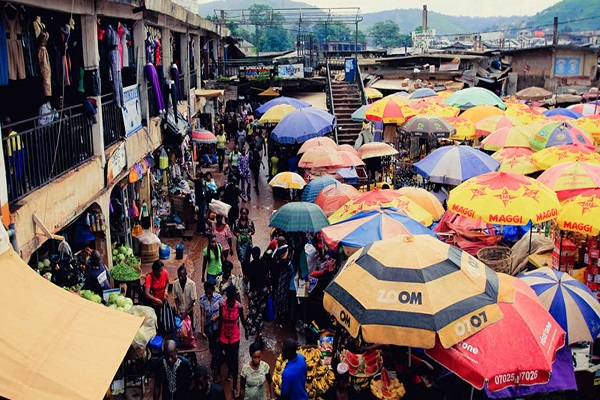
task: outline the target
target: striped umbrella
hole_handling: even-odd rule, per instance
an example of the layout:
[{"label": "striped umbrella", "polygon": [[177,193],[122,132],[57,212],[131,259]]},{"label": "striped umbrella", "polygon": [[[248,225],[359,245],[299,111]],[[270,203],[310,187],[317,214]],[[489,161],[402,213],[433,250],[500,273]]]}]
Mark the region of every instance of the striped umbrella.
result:
[{"label": "striped umbrella", "polygon": [[213,144],[217,142],[217,139],[215,135],[211,132],[207,130],[199,129],[201,130],[195,130],[191,132],[191,141],[200,144]]},{"label": "striped umbrella", "polygon": [[596,164],[600,164],[600,154],[586,147],[581,146],[561,145],[546,148],[532,155],[533,161],[541,168],[545,170],[557,164],[576,161],[588,162]]},{"label": "striped umbrella", "polygon": [[316,204],[305,202],[291,202],[283,206],[274,213],[270,218],[269,227],[278,228],[286,232],[318,232],[325,227],[329,225],[327,218],[321,209]]},{"label": "striped umbrella", "polygon": [[312,180],[304,187],[301,198],[302,202],[314,202],[317,197],[318,193],[326,187],[332,185],[340,184],[335,178],[330,175],[326,175]]},{"label": "striped umbrella", "polygon": [[597,298],[586,285],[573,278],[567,273],[546,267],[522,274],[518,277],[525,282],[534,290],[541,302],[567,334],[567,340],[569,344],[581,341],[593,342],[600,333],[600,304]]},{"label": "striped umbrella", "polygon": [[595,104],[576,104],[574,105],[568,106],[567,109],[571,110],[580,114],[584,116],[587,116],[600,114],[600,106],[599,106]]},{"label": "striped umbrella", "polygon": [[590,189],[600,188],[600,165],[584,162],[575,161],[573,162],[562,163],[549,168],[540,175],[537,179],[541,182],[545,184],[556,192],[560,200],[564,200],[581,193]]},{"label": "striped umbrella", "polygon": [[369,108],[366,109],[365,115],[366,119],[370,121],[382,122],[385,124],[401,124],[410,118],[416,115],[416,111],[411,107],[406,98],[392,94],[391,96],[387,96],[371,104]]},{"label": "striped umbrella", "polygon": [[301,146],[297,153],[300,154],[305,153],[308,149],[319,146],[329,148],[333,150],[338,150],[338,146],[333,139],[328,137],[324,136],[322,137],[318,137],[310,139],[304,142]]},{"label": "striped umbrella", "polygon": [[333,184],[322,189],[317,195],[314,203],[320,207],[328,217],[349,201],[359,196],[360,192],[352,186],[347,184]]},{"label": "striped umbrella", "polygon": [[425,348],[433,348],[437,335],[444,347],[450,347],[502,319],[502,314],[498,305],[499,289],[499,276],[479,261],[456,247],[451,246],[427,235],[399,235],[394,238],[377,241],[363,248],[352,255],[325,291],[323,303],[326,310],[337,318],[340,324],[354,337],[360,336],[368,343],[389,344]]},{"label": "striped umbrella", "polygon": [[302,177],[298,174],[293,172],[285,171],[286,172],[281,172],[274,176],[269,183],[270,186],[279,188],[290,189],[301,189],[305,187],[306,183]]},{"label": "striped umbrella", "polygon": [[450,139],[459,140],[472,140],[478,138],[480,135],[476,131],[475,124],[469,120],[459,117],[453,117],[449,118],[444,118],[456,129],[456,133],[450,136]]},{"label": "striped umbrella", "polygon": [[510,172],[523,175],[527,175],[540,170],[541,168],[534,163],[531,157],[534,151],[527,147],[508,147],[500,150],[491,155],[502,164],[498,170],[500,172]]},{"label": "striped umbrella", "polygon": [[413,165],[416,172],[433,182],[445,184],[457,185],[468,179],[488,172],[498,170],[500,163],[481,151],[465,145],[458,146],[445,146],[437,149],[421,160]]},{"label": "striped umbrella", "polygon": [[482,136],[488,136],[493,132],[503,128],[521,125],[521,123],[515,118],[503,115],[495,115],[493,116],[487,117],[477,122],[475,126],[477,133]]},{"label": "striped umbrella", "polygon": [[535,132],[524,125],[519,125],[517,126],[507,127],[499,129],[493,132],[482,141],[480,147],[485,150],[496,151],[506,147],[517,147],[530,148],[530,140],[535,134]]},{"label": "striped umbrella", "polygon": [[340,244],[345,247],[358,248],[366,246],[378,240],[387,239],[392,238],[400,234],[425,235],[435,236],[432,231],[416,221],[393,208],[382,207],[378,209],[367,211],[361,211],[348,219],[327,227],[322,230],[324,241],[330,249],[336,250]]},{"label": "striped umbrella", "polygon": [[538,151],[548,147],[560,145],[568,145],[583,146],[595,150],[596,147],[590,137],[580,129],[566,122],[553,122],[542,127],[530,140],[530,145],[532,149]]}]

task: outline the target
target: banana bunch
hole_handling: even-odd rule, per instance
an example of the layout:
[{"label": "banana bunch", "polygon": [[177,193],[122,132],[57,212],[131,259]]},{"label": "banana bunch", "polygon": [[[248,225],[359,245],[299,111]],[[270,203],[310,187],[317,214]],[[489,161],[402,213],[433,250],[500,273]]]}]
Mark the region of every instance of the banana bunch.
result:
[{"label": "banana bunch", "polygon": [[298,352],[305,357],[307,365],[307,376],[306,389],[310,399],[317,399],[322,396],[333,386],[335,377],[333,371],[326,366],[322,364],[322,354],[320,350],[316,348],[301,348]]},{"label": "banana bunch", "polygon": [[273,380],[275,393],[279,398],[281,395],[281,391],[282,373],[287,363],[287,360],[283,360],[282,356],[280,355],[279,355],[276,361],[275,368],[273,374]]},{"label": "banana bunch", "polygon": [[360,378],[352,377],[351,376],[351,381],[354,386],[354,387],[357,392],[361,392],[369,388],[369,384],[371,380],[369,377]]}]

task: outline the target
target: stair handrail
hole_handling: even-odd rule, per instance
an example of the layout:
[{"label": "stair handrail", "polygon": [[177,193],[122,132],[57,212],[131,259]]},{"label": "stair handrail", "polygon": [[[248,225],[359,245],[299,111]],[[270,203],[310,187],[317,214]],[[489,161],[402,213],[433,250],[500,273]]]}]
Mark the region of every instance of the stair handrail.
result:
[{"label": "stair handrail", "polygon": [[[327,79],[326,77],[327,87],[327,105],[331,114],[336,116],[333,98],[333,94],[331,82],[331,74],[329,62],[329,59],[326,59],[326,73]],[[335,142],[338,143],[338,126],[336,120],[336,124],[333,131],[334,135]]]},{"label": "stair handrail", "polygon": [[367,101],[364,84],[361,75],[360,67],[359,65],[358,58],[356,58],[356,65],[355,82],[357,82],[359,86],[362,104],[364,105],[368,104]]}]

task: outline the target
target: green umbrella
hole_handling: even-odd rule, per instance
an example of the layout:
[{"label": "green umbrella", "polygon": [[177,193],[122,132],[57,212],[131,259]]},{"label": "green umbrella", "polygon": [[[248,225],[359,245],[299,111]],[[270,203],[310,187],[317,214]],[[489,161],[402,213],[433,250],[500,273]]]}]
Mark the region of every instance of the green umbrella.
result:
[{"label": "green umbrella", "polygon": [[449,96],[444,102],[444,104],[460,108],[462,111],[478,105],[488,105],[497,107],[502,110],[506,110],[506,106],[502,100],[494,93],[486,89],[478,87],[473,87],[461,90],[460,90]]},{"label": "green umbrella", "polygon": [[362,106],[358,109],[352,113],[351,118],[353,121],[357,121],[361,122],[366,120],[365,114],[366,110],[370,105],[371,104],[367,104]]},{"label": "green umbrella", "polygon": [[313,203],[303,202],[292,202],[283,206],[271,216],[269,226],[281,229],[287,232],[317,232],[329,225],[328,220],[321,208]]}]

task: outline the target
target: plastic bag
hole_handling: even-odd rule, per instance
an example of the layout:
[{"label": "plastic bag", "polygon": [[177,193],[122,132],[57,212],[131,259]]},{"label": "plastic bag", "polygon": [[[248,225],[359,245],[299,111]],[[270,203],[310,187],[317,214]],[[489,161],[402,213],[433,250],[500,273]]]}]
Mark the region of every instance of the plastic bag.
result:
[{"label": "plastic bag", "polygon": [[170,247],[166,244],[162,244],[160,245],[159,254],[159,258],[162,260],[166,260],[170,258],[171,251]]},{"label": "plastic bag", "polygon": [[196,344],[191,322],[190,316],[189,315],[181,321],[181,325],[178,329],[177,334],[177,338],[180,346],[187,348],[196,348]]},{"label": "plastic bag", "polygon": [[220,215],[227,217],[231,207],[231,205],[215,199],[212,199],[210,203],[209,204],[209,210],[214,213]]},{"label": "plastic bag", "polygon": [[138,330],[132,342],[132,347],[145,348],[152,338],[156,337],[157,329],[157,315],[153,308],[145,306],[135,305],[127,313],[134,315],[144,317],[144,321],[142,325]]}]

